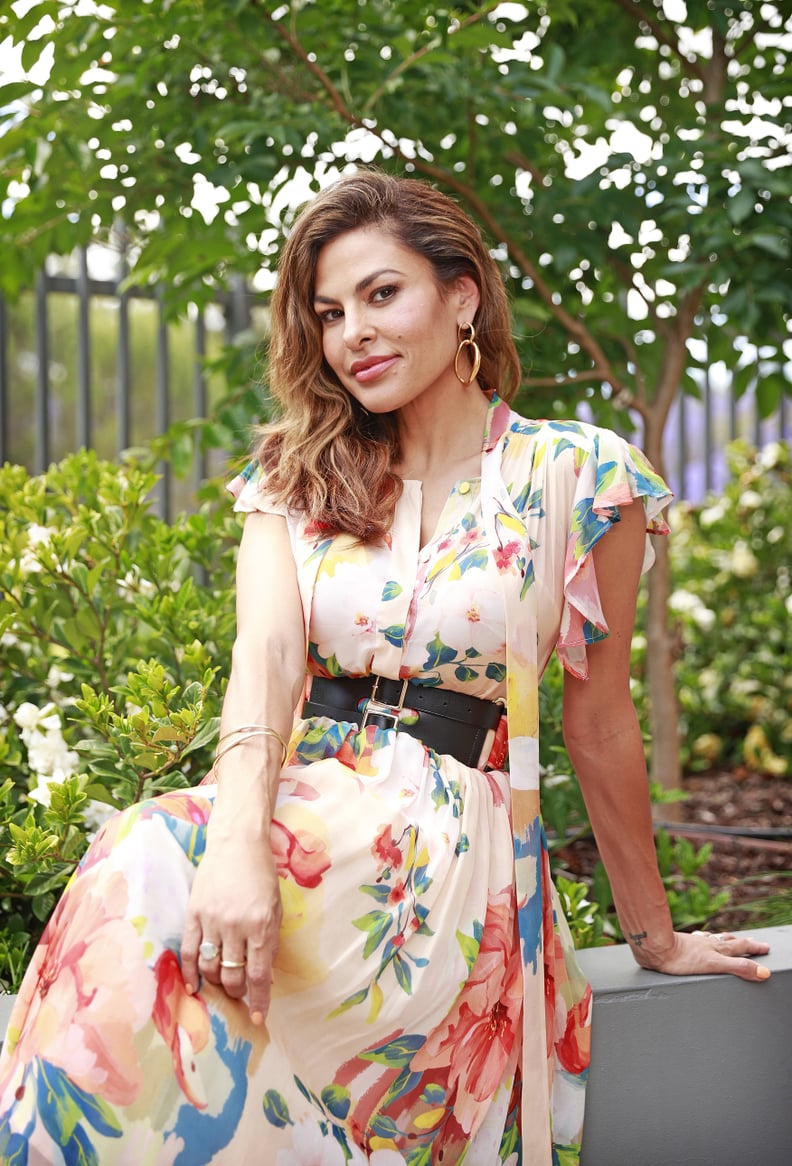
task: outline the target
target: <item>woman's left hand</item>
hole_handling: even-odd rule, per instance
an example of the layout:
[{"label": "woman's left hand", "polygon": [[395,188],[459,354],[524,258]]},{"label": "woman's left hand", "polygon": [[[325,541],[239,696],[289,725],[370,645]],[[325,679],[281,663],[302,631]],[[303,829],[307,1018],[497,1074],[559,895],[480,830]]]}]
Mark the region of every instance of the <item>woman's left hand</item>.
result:
[{"label": "woman's left hand", "polygon": [[646,969],[672,975],[730,974],[748,981],[762,982],[770,977],[770,969],[748,957],[764,955],[770,951],[769,945],[745,935],[696,931],[692,933],[674,932],[671,948],[660,954],[636,945],[632,947],[635,960]]}]

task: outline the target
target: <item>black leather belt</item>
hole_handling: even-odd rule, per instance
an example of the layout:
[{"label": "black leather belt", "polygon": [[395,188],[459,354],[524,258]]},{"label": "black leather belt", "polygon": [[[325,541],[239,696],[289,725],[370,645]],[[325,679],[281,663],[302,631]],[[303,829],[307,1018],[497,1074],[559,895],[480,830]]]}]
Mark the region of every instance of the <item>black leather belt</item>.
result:
[{"label": "black leather belt", "polygon": [[[313,677],[310,698],[303,706],[303,716],[325,716],[366,726],[370,724],[404,731],[440,754],[450,754],[467,766],[478,767],[488,732],[496,728],[505,709],[503,704],[446,689],[378,676],[355,678]],[[407,709],[416,716],[403,718]]]}]

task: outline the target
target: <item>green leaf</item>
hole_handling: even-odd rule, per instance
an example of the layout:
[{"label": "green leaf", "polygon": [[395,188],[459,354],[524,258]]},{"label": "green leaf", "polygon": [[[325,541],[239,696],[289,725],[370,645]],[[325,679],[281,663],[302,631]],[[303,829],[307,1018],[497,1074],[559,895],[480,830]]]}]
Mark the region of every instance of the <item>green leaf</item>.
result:
[{"label": "green leaf", "polygon": [[281,1093],[274,1089],[270,1089],[265,1092],[262,1105],[267,1121],[278,1128],[283,1128],[293,1124],[290,1116],[287,1102]]}]

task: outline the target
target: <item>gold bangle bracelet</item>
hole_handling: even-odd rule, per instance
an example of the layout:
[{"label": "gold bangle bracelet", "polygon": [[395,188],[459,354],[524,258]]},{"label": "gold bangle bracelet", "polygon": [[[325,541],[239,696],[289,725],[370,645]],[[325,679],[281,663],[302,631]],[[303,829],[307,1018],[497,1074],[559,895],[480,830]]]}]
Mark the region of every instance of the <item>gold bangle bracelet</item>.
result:
[{"label": "gold bangle bracelet", "polygon": [[267,726],[256,723],[243,725],[230,730],[224,734],[218,739],[217,748],[219,749],[224,742],[232,737],[242,734],[253,733],[254,730],[259,731],[265,735],[275,735],[285,749],[286,745],[283,739],[279,733]]},{"label": "gold bangle bracelet", "polygon": [[281,768],[285,762],[288,751],[287,745],[282,736],[275,730],[266,726],[247,726],[223,736],[222,740],[226,740],[230,735],[236,738],[217,751],[211,771],[217,776],[217,764],[230,751],[240,745],[258,736],[266,736],[271,737],[278,741],[282,749]]}]

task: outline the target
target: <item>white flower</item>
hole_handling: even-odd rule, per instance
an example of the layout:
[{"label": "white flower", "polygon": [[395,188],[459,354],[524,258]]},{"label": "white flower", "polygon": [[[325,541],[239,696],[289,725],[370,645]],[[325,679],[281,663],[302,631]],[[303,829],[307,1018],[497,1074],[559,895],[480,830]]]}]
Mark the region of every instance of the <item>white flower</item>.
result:
[{"label": "white flower", "polygon": [[711,703],[716,699],[720,678],[718,671],[713,668],[705,668],[699,674],[698,680],[700,689],[703,696],[707,702]]},{"label": "white flower", "polygon": [[730,560],[730,567],[733,574],[740,578],[751,578],[756,574],[759,568],[759,561],[748,546],[743,540],[736,540]]},{"label": "white flower", "polygon": [[790,616],[792,616],[792,593],[787,596],[785,602],[785,606],[787,611]]},{"label": "white flower", "polygon": [[33,523],[28,529],[28,547],[44,546],[49,543],[53,535],[57,533],[57,529]]},{"label": "white flower", "polygon": [[14,716],[15,723],[22,729],[23,734],[34,732],[45,733],[52,730],[60,730],[61,724],[60,719],[54,705],[51,702],[40,708],[31,702],[24,702],[18,706]]},{"label": "white flower", "polygon": [[137,569],[134,568],[125,574],[122,580],[118,581],[117,588],[118,592],[123,596],[127,596],[134,593],[139,594],[145,598],[152,598],[156,593],[156,586],[150,581],[141,577]]},{"label": "white flower", "polygon": [[6,631],[0,638],[0,646],[5,647],[14,647],[20,644],[20,640],[13,633]]},{"label": "white flower", "polygon": [[739,506],[744,509],[754,510],[762,504],[762,497],[757,491],[748,489],[741,494],[739,500]]},{"label": "white flower", "polygon": [[778,441],[767,443],[759,453],[758,462],[766,469],[773,469],[784,460],[784,451],[782,446]]},{"label": "white flower", "polygon": [[90,832],[96,833],[115,812],[114,808],[106,803],[92,799],[88,802],[83,811],[86,826]]},{"label": "white flower", "polygon": [[437,634],[441,642],[462,655],[470,648],[475,649],[483,658],[499,658],[504,648],[503,598],[491,584],[466,588],[465,593],[465,602],[458,604],[451,600],[443,603],[441,610],[436,613]]},{"label": "white flower", "polygon": [[357,560],[346,562],[338,560],[319,573],[314,593],[311,624],[312,637],[322,660],[334,656],[342,671],[363,672],[376,647],[376,616],[382,591],[382,583],[374,570],[362,570]]},{"label": "white flower", "polygon": [[669,598],[669,607],[674,611],[682,613],[694,613],[701,605],[701,601],[697,596],[690,592],[683,589],[678,589],[673,592]]},{"label": "white flower", "polygon": [[694,621],[702,630],[707,631],[711,630],[714,626],[716,622],[716,614],[711,610],[700,604],[692,613],[692,617]]},{"label": "white flower", "polygon": [[29,766],[37,775],[50,778],[57,782],[61,782],[74,773],[79,765],[79,757],[77,753],[69,749],[60,733],[33,734],[27,742]]},{"label": "white flower", "polygon": [[53,528],[34,523],[27,529],[28,543],[26,548],[23,552],[20,561],[20,569],[23,574],[37,573],[42,569],[36,554],[36,548],[43,548],[48,545],[52,537],[57,531]]},{"label": "white flower", "polygon": [[346,1158],[340,1145],[332,1135],[323,1136],[316,1120],[304,1119],[295,1124],[293,1135],[293,1143],[291,1149],[283,1149],[278,1152],[275,1166],[346,1166]]},{"label": "white flower", "polygon": [[720,521],[726,515],[727,507],[725,500],[721,500],[713,506],[703,509],[699,516],[699,522],[702,527],[709,527]]},{"label": "white flower", "polygon": [[780,541],[784,538],[785,534],[784,528],[779,525],[774,527],[767,533],[766,537],[767,543],[774,544]]},{"label": "white flower", "polygon": [[51,795],[50,786],[56,783],[50,778],[43,776],[39,776],[37,785],[29,792],[29,796],[30,800],[35,801],[44,806],[49,808],[51,801]]},{"label": "white flower", "polygon": [[74,675],[60,669],[57,665],[53,664],[49,670],[46,683],[50,689],[58,689],[61,685],[69,682],[74,679]]}]

